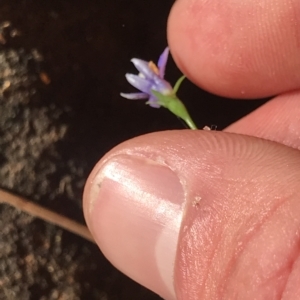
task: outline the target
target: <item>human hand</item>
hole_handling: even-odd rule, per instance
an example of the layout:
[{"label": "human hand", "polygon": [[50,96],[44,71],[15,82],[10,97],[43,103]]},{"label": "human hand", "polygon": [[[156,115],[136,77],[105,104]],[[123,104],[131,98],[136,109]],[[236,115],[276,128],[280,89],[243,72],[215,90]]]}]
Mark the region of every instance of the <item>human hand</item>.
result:
[{"label": "human hand", "polygon": [[279,95],[254,112],[228,127],[224,132],[193,131],[189,130],[161,132],[135,138],[116,147],[100,160],[87,181],[84,197],[84,209],[87,223],[101,250],[114,265],[129,276],[167,299],[299,299],[300,289],[300,109],[300,1],[256,0],[234,1],[177,0],[171,13],[168,28],[170,48],[177,64],[189,78],[204,89],[227,97],[252,98]]}]

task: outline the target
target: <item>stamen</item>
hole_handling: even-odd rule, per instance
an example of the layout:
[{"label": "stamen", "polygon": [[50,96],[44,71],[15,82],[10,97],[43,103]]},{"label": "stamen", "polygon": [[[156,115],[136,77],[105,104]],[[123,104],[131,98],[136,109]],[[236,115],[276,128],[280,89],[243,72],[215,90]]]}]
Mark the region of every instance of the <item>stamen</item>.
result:
[{"label": "stamen", "polygon": [[150,61],[148,65],[151,70],[157,75],[159,75],[159,70],[155,63],[151,61]]}]

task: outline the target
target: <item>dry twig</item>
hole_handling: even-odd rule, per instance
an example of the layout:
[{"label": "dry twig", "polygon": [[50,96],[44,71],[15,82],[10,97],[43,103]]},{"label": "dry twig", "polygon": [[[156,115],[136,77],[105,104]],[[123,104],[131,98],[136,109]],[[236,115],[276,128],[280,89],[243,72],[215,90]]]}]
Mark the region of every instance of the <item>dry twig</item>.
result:
[{"label": "dry twig", "polygon": [[31,215],[39,218],[47,222],[49,222],[64,229],[84,238],[89,241],[95,243],[95,242],[89,231],[87,227],[64,216],[42,207],[26,199],[0,189],[0,203],[5,203],[15,207],[15,208],[27,213]]}]

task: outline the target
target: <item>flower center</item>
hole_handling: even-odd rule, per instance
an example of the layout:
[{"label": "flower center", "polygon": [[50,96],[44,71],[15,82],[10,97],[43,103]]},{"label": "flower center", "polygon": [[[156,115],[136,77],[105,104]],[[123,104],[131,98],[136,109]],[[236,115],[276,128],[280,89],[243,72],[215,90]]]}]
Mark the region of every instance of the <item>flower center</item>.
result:
[{"label": "flower center", "polygon": [[149,68],[157,75],[159,75],[159,70],[155,63],[151,61],[148,63]]}]

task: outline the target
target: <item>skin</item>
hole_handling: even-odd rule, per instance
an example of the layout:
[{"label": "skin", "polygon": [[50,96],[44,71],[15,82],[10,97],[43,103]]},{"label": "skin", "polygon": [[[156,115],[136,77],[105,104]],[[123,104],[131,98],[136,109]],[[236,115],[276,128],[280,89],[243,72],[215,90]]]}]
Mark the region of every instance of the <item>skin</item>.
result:
[{"label": "skin", "polygon": [[[167,158],[169,167],[186,183],[187,203],[180,229],[174,271],[174,284],[177,299],[299,299],[300,291],[300,107],[300,0],[225,0],[177,0],[171,11],[168,24],[168,36],[171,52],[180,69],[197,85],[213,93],[232,98],[256,98],[277,95],[271,101],[227,128],[224,132],[178,131],[154,133],[145,137],[139,137],[120,145],[107,154],[96,166],[96,173],[109,158],[118,154],[139,153]],[[97,235],[97,228],[91,226],[93,221],[90,213],[89,183],[86,188],[84,202],[85,216],[93,234]],[[200,194],[202,199],[199,204],[194,202],[195,196]],[[147,282],[157,293],[159,289]],[[124,272],[131,268],[127,265]]]}]

